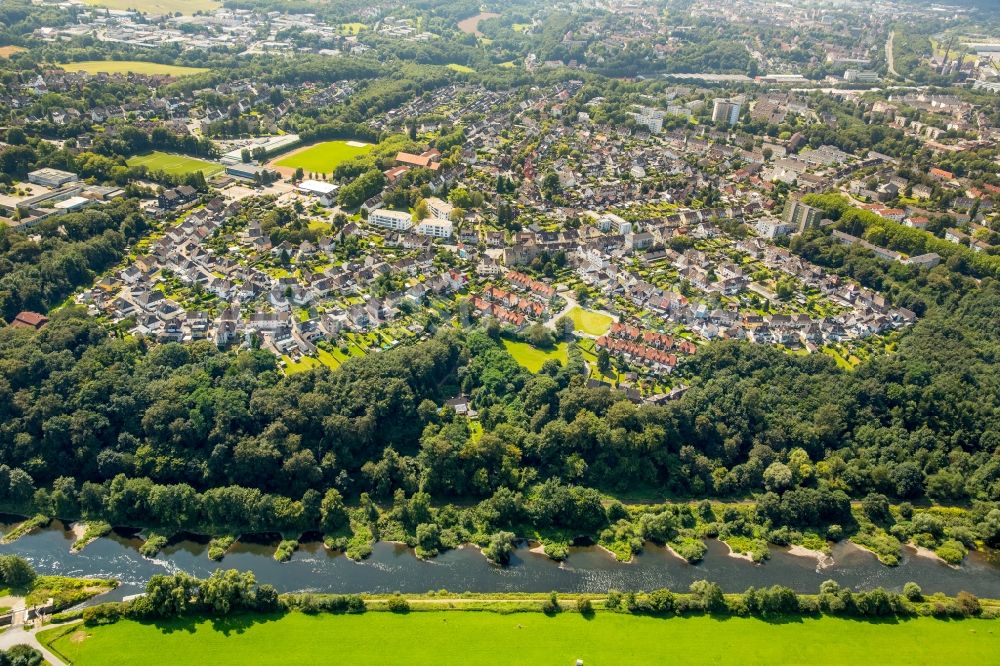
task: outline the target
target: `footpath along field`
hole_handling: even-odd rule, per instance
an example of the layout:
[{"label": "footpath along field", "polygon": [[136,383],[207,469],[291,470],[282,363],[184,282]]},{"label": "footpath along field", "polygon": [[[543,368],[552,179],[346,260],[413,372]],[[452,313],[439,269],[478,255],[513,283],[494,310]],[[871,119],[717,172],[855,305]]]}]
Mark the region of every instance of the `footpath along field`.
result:
[{"label": "footpath along field", "polygon": [[375,611],[359,615],[307,615],[295,612],[280,616],[248,616],[211,620],[186,620],[157,624],[124,621],[102,627],[61,626],[39,634],[42,642],[75,666],[106,664],[149,666],[153,664],[208,663],[219,665],[313,663],[371,663],[420,665],[460,663],[464,666],[511,664],[567,666],[582,658],[587,666],[687,664],[877,664],[881,666],[953,663],[974,664],[995,663],[1000,651],[1000,622],[993,620],[950,621],[925,618],[873,622],[831,617],[762,619],[730,617],[719,619],[707,616],[659,618],[600,612],[588,619],[574,612],[550,617],[540,613],[499,614],[490,612],[422,611],[403,615]]}]

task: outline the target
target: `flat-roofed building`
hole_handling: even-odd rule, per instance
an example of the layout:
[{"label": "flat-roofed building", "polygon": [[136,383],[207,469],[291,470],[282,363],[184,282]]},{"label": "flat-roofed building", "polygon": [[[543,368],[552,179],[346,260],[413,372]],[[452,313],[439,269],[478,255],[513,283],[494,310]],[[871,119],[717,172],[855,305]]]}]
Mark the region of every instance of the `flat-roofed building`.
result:
[{"label": "flat-roofed building", "polygon": [[368,222],[375,225],[398,231],[405,231],[412,227],[412,218],[410,214],[406,212],[397,211],[386,209],[375,209],[369,213]]}]

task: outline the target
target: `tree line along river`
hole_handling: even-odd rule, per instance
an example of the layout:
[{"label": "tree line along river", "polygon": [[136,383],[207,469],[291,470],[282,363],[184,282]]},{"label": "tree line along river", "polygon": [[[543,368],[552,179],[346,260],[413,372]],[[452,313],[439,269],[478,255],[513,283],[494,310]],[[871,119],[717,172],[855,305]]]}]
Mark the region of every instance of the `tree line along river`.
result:
[{"label": "tree line along river", "polygon": [[113,578],[122,582],[106,601],[142,591],[150,576],[182,570],[203,578],[219,567],[254,572],[257,582],[273,584],[280,592],[309,591],[335,593],[417,593],[443,589],[455,592],[605,592],[609,589],[644,591],[659,588],[685,590],[694,580],[707,579],[716,582],[727,592],[740,592],[751,586],[785,585],[800,593],[817,593],[820,583],[830,578],[851,589],[866,589],[878,586],[899,590],[908,580],[918,583],[926,593],[941,592],[952,595],[964,589],[981,597],[1000,598],[1000,561],[976,550],[957,568],[907,549],[899,567],[884,567],[872,554],[846,541],[832,544],[832,562],[790,553],[787,549],[772,547],[770,560],[760,565],[730,556],[728,546],[716,540],[707,541],[708,550],[703,561],[693,566],[663,548],[650,544],[629,563],[617,562],[607,551],[591,546],[573,547],[566,562],[556,562],[522,544],[513,555],[509,567],[492,566],[474,546],[445,552],[432,560],[419,560],[406,545],[378,542],[370,558],[358,563],[326,549],[320,541],[304,542],[289,562],[279,563],[272,558],[278,540],[243,538],[234,544],[220,563],[207,558],[207,541],[183,540],[169,544],[153,560],[144,557],[137,551],[143,540],[134,534],[117,532],[93,542],[76,554],[69,551],[75,536],[59,520],[1,547],[0,554],[16,553],[27,558],[41,574]]}]

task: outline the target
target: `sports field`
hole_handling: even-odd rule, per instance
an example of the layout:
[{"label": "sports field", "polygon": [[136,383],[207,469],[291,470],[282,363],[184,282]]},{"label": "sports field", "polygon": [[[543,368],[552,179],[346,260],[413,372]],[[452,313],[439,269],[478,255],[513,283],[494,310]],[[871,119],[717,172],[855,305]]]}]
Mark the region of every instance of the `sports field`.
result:
[{"label": "sports field", "polygon": [[372,144],[354,141],[343,141],[339,140],[319,143],[304,147],[287,154],[273,162],[274,166],[294,169],[300,167],[307,173],[331,174],[338,164],[359,155],[366,154],[373,148]]},{"label": "sports field", "polygon": [[180,77],[205,72],[207,68],[190,67],[141,61],[94,60],[68,63],[58,65],[64,70],[74,72],[119,74],[130,73],[154,75],[167,75]]},{"label": "sports field", "polygon": [[612,317],[601,313],[595,312],[578,307],[574,307],[568,314],[574,324],[574,329],[590,335],[599,336],[604,335],[610,328],[613,321]]},{"label": "sports field", "polygon": [[543,350],[529,344],[505,339],[503,341],[504,345],[517,362],[530,371],[537,373],[546,361],[553,359],[557,360],[564,365],[568,362],[568,347],[566,342],[560,343],[551,350]]},{"label": "sports field", "polygon": [[190,15],[197,11],[211,11],[220,7],[222,3],[215,0],[144,0],[140,3],[135,0],[83,0],[87,5],[99,6],[117,10],[139,9],[143,12],[149,14],[181,13],[185,15]]},{"label": "sports field", "polygon": [[182,620],[157,625],[126,621],[103,627],[62,626],[39,634],[40,640],[75,666],[106,664],[148,666],[156,664],[406,664],[410,666],[453,663],[465,666],[513,664],[571,666],[579,658],[588,666],[688,664],[853,664],[903,665],[995,663],[1000,650],[1000,622],[985,620],[946,621],[927,618],[874,623],[838,618],[782,618],[772,621],[733,617],[718,619],[706,616],[662,618],[599,613],[588,620],[576,613],[563,613],[552,617],[539,613],[502,614],[464,611],[422,611],[401,615],[375,611],[360,615],[290,615],[193,621]]},{"label": "sports field", "polygon": [[172,175],[184,175],[200,170],[207,178],[224,170],[222,165],[186,156],[158,151],[153,151],[149,153],[128,158],[126,161],[129,166],[137,166],[144,165],[151,171],[163,171]]}]

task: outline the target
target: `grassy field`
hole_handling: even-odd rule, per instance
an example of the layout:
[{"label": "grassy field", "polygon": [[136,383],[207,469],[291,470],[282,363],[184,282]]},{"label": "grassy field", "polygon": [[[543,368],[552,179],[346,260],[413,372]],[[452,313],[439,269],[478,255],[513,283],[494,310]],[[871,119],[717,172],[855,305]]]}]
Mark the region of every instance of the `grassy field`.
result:
[{"label": "grassy field", "polygon": [[90,74],[101,73],[115,74],[120,73],[130,73],[154,75],[168,75],[180,77],[205,72],[208,68],[190,67],[164,64],[142,61],[110,60],[94,60],[61,64],[58,66],[67,71],[78,72],[85,72]]},{"label": "grassy field", "polygon": [[0,57],[4,58],[8,58],[12,55],[16,53],[22,52],[28,50],[24,47],[13,45],[9,46],[4,46],[0,47]]},{"label": "grassy field", "polygon": [[484,612],[427,611],[400,615],[375,611],[362,615],[305,615],[297,613],[273,617],[171,622],[157,625],[125,621],[102,627],[63,626],[38,634],[42,642],[76,666],[95,664],[141,665],[187,663],[235,664],[362,663],[494,665],[498,664],[569,665],[582,658],[586,666],[688,664],[876,664],[880,666],[955,663],[978,664],[993,663],[1000,652],[1000,622],[983,620],[944,621],[927,618],[876,623],[829,617],[767,621],[749,618],[716,619],[705,616],[664,619],[600,613],[588,620],[573,612],[550,617],[540,613],[497,614]]},{"label": "grassy field", "polygon": [[568,361],[568,352],[567,342],[559,343],[553,350],[543,350],[526,343],[508,340],[504,339],[503,342],[508,351],[516,361],[531,372],[539,372],[542,366],[547,360],[554,359],[565,365]]},{"label": "grassy field", "polygon": [[474,73],[475,71],[473,68],[463,65],[455,63],[451,63],[446,66],[447,68],[460,73]]},{"label": "grassy field", "polygon": [[163,171],[172,175],[182,175],[201,170],[207,178],[224,170],[221,165],[190,157],[158,151],[153,151],[144,155],[135,156],[127,159],[127,165],[132,166],[145,166],[152,171]]},{"label": "grassy field", "polygon": [[366,144],[358,142],[338,141],[329,141],[312,145],[295,151],[274,161],[275,166],[294,168],[301,167],[306,173],[313,172],[327,174],[332,173],[338,164],[359,155],[369,152],[373,148],[372,144]]},{"label": "grassy field", "polygon": [[604,335],[610,329],[613,319],[609,316],[599,313],[583,309],[579,307],[574,307],[567,315],[574,321],[574,329],[590,335],[599,336]]},{"label": "grassy field", "polygon": [[351,23],[341,23],[338,30],[341,34],[348,35],[357,35],[368,27],[364,23],[356,22]]},{"label": "grassy field", "polygon": [[145,0],[141,3],[134,0],[84,0],[87,5],[106,7],[110,9],[120,10],[137,9],[148,14],[159,14],[180,12],[185,15],[190,15],[197,11],[211,11],[220,7],[222,3],[215,0]]}]

